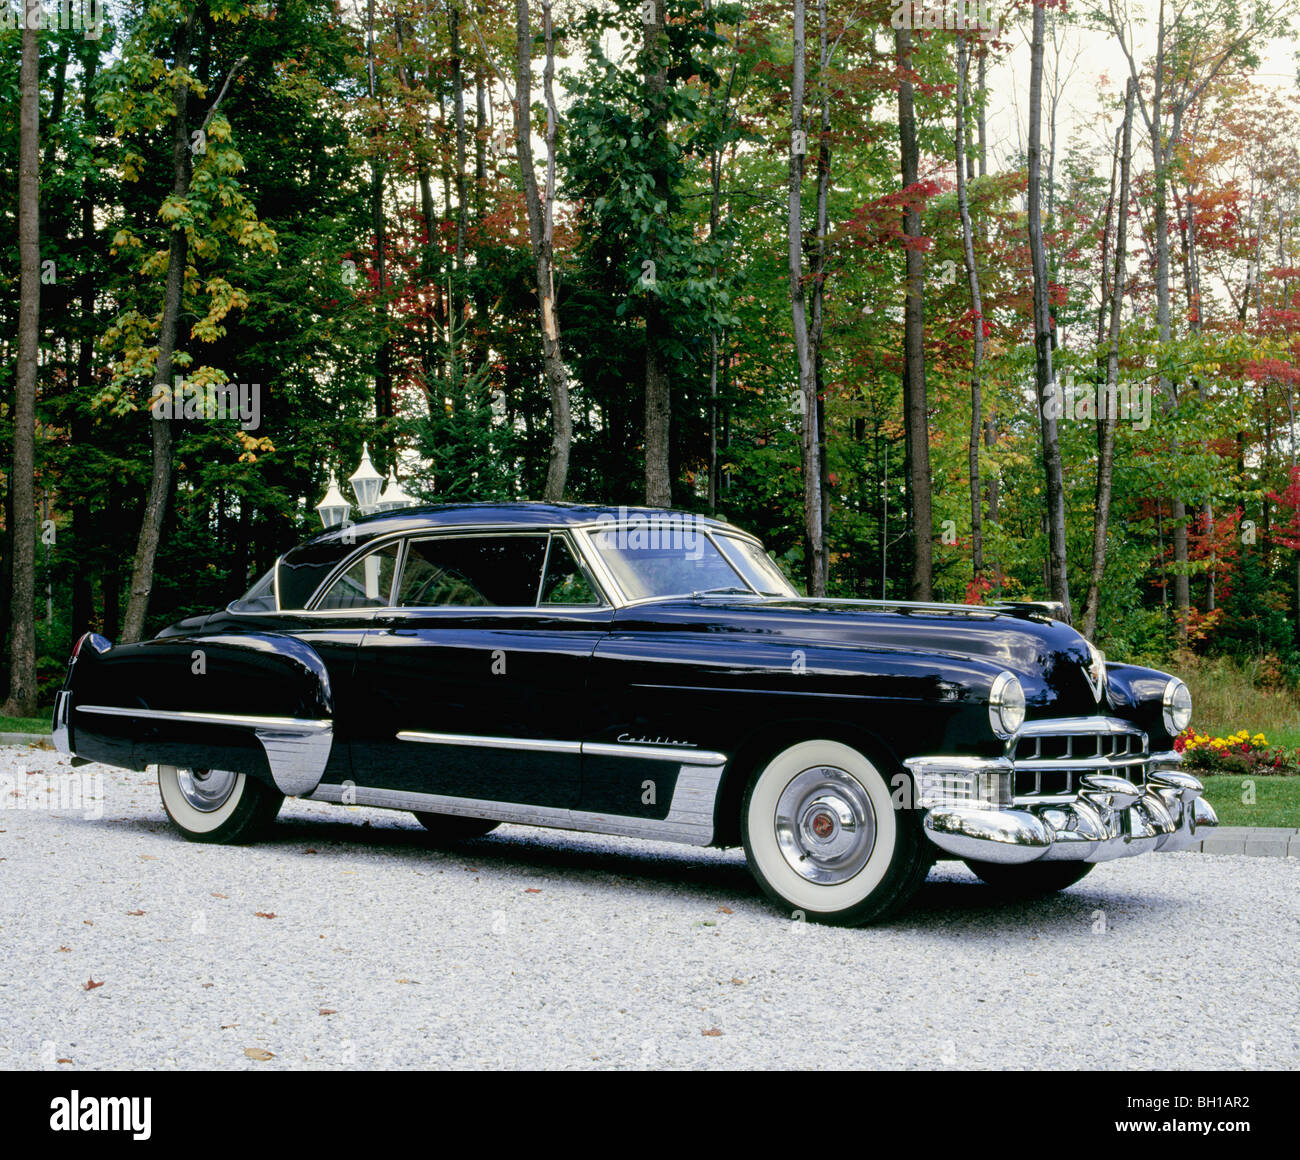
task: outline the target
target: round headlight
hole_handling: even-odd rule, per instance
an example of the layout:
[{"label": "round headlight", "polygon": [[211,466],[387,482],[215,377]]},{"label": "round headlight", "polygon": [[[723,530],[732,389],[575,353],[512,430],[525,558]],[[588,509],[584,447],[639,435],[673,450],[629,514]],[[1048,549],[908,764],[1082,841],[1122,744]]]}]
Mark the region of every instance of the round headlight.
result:
[{"label": "round headlight", "polygon": [[991,689],[989,703],[989,716],[992,729],[1001,739],[1008,739],[1018,732],[1025,720],[1026,699],[1023,688],[1015,675],[1009,672],[1002,672],[995,679]]},{"label": "round headlight", "polygon": [[1188,727],[1192,714],[1192,700],[1190,692],[1185,683],[1173,677],[1166,685],[1163,696],[1163,719],[1165,727],[1170,736],[1176,736]]}]

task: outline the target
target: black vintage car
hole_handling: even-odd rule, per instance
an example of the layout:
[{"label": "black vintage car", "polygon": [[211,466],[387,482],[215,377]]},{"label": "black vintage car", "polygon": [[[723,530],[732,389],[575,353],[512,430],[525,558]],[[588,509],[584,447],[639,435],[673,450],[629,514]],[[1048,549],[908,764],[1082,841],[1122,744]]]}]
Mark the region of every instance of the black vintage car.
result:
[{"label": "black vintage car", "polygon": [[1167,673],[1111,662],[1043,604],[976,606],[800,598],[753,537],[723,522],[658,510],[531,504],[411,508],[331,530],[286,553],[250,591],[223,611],[178,622],[147,642],[117,647],[91,633],[78,642],[54,716],[56,747],[81,758],[139,770],[156,763],[163,805],[179,832],[196,842],[245,842],[274,818],[285,795],[411,811],[440,840],[472,840],[505,821],[703,845],[741,845],[765,893],[795,917],[848,924],[880,920],[908,902],[936,858],[962,859],[986,882],[1021,895],[1063,889],[1109,858],[1186,848],[1216,817],[1171,744],[1192,713],[1187,686]]}]

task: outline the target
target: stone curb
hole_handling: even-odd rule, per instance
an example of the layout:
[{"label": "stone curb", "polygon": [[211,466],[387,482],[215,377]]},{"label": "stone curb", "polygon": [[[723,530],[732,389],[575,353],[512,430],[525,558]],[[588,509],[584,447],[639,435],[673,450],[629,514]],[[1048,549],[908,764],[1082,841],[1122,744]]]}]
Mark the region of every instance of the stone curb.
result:
[{"label": "stone curb", "polygon": [[39,734],[0,732],[0,745],[33,745],[45,749],[52,749],[53,745],[49,733]]},{"label": "stone curb", "polygon": [[1208,854],[1274,857],[1300,857],[1300,829],[1269,827],[1217,827],[1207,833],[1204,839],[1192,846],[1190,850]]}]

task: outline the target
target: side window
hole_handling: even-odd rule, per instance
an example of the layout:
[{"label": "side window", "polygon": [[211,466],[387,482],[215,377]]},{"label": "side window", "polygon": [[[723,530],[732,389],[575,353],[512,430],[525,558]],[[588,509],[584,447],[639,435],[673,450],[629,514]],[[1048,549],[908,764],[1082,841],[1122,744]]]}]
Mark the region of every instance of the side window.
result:
[{"label": "side window", "polygon": [[551,539],[546,571],[542,587],[540,603],[544,605],[599,605],[601,601],[587,577],[577,563],[568,544],[561,535],[553,535]]},{"label": "side window", "polygon": [[398,547],[394,542],[365,556],[357,561],[333,582],[317,607],[321,609],[385,608],[389,605]]},{"label": "side window", "polygon": [[536,604],[546,552],[547,536],[530,534],[502,536],[449,536],[410,541],[396,601],[403,607],[470,606],[532,607]]}]

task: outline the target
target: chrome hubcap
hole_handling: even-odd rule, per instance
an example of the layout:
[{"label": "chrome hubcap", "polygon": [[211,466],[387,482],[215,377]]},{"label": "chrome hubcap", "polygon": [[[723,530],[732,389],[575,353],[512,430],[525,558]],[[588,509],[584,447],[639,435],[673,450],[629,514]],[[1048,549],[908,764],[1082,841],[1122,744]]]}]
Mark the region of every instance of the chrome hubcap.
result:
[{"label": "chrome hubcap", "polygon": [[233,791],[238,775],[230,770],[192,769],[178,769],[177,774],[178,786],[185,801],[193,808],[201,812],[214,812],[225,804]]},{"label": "chrome hubcap", "polygon": [[876,817],[869,797],[863,786],[847,772],[836,767],[820,766],[800,772],[780,795],[776,808],[775,827],[779,847],[791,868],[802,877],[817,884],[830,885],[846,882],[859,872],[870,858],[876,838]]}]

